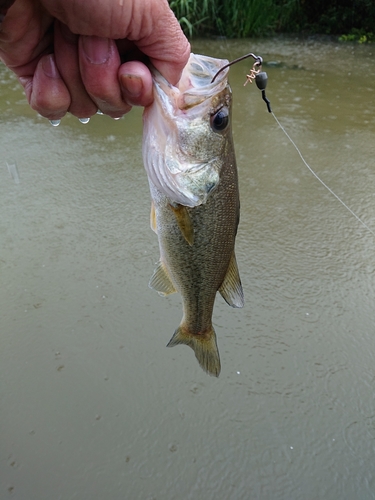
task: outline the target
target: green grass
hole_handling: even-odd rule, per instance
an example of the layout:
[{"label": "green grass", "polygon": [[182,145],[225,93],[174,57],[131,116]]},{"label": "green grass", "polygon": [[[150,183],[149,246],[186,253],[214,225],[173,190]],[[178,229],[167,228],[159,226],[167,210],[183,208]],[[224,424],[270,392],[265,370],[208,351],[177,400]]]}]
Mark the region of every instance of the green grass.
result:
[{"label": "green grass", "polygon": [[170,5],[186,34],[191,37],[194,35],[211,35],[240,38],[256,35],[262,35],[274,30],[277,24],[279,9],[275,4],[275,0],[171,0]]},{"label": "green grass", "polygon": [[208,26],[211,31],[213,28],[212,20],[215,16],[216,1],[200,0],[173,0],[169,2],[171,7],[180,23],[181,27],[187,35],[191,37],[194,35],[203,33]]},{"label": "green grass", "polygon": [[261,36],[278,32],[298,32],[342,35],[341,40],[353,40],[363,43],[374,40],[375,26],[375,0],[369,0],[295,0],[169,0],[170,5],[185,32],[189,37],[198,36],[221,36],[233,38],[240,38],[254,36]]},{"label": "green grass", "polygon": [[366,43],[370,43],[375,41],[375,37],[374,33],[370,32],[366,32],[363,30],[356,29],[352,29],[350,33],[341,35],[339,38],[340,41],[349,42],[357,42],[360,44]]},{"label": "green grass", "polygon": [[233,0],[224,2],[220,16],[221,22],[220,27],[224,32],[225,36],[239,38],[266,34],[273,31],[277,21],[279,9],[275,5],[274,0],[264,0],[261,2],[258,0]]}]

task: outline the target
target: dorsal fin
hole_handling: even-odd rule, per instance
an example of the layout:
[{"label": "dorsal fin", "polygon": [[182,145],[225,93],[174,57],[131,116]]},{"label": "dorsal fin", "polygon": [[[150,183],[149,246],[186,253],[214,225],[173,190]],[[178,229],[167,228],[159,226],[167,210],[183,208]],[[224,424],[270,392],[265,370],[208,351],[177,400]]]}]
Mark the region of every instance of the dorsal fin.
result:
[{"label": "dorsal fin", "polygon": [[233,253],[225,277],[222,284],[219,289],[219,291],[225,300],[230,306],[239,308],[243,307],[244,303],[244,298],[243,291],[238,269],[236,259],[234,251]]},{"label": "dorsal fin", "polygon": [[175,288],[171,280],[165,267],[160,260],[157,266],[154,271],[149,283],[149,287],[157,291],[160,295],[165,296],[176,292]]},{"label": "dorsal fin", "polygon": [[177,223],[179,227],[184,238],[191,247],[194,242],[194,230],[192,222],[187,207],[179,204],[175,206],[170,205],[170,207],[174,213]]}]

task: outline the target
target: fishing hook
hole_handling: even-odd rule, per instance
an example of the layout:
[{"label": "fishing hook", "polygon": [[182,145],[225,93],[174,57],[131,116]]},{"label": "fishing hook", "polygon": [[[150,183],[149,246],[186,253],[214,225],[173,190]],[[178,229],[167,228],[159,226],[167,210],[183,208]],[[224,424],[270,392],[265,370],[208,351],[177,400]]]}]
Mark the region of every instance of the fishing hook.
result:
[{"label": "fishing hook", "polygon": [[263,62],[263,61],[262,57],[254,55],[253,53],[249,53],[236,59],[230,62],[219,69],[212,79],[211,82],[212,83],[214,82],[219,73],[228,67],[249,57],[253,57],[255,60],[253,67],[254,70],[255,66],[261,66]]},{"label": "fishing hook", "polygon": [[266,72],[261,71],[263,60],[261,56],[257,56],[253,53],[249,53],[236,59],[221,67],[211,80],[211,83],[213,83],[220,72],[232,65],[245,59],[252,56],[255,61],[251,70],[250,71],[244,84],[244,87],[248,82],[252,83],[254,79],[258,88],[262,93],[262,98],[265,102],[267,106],[268,112],[272,113],[270,102],[266,96],[265,91],[266,86],[268,77]]}]

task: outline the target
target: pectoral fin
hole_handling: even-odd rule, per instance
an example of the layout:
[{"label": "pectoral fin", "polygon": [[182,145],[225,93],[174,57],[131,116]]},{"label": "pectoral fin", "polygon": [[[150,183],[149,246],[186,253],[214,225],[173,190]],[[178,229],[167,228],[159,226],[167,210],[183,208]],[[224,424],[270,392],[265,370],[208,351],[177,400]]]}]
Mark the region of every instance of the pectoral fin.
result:
[{"label": "pectoral fin", "polygon": [[225,300],[230,306],[234,307],[239,308],[243,307],[244,303],[244,298],[243,291],[238,269],[234,252],[233,252],[227,272],[223,282],[219,289],[219,291]]},{"label": "pectoral fin", "polygon": [[152,201],[151,205],[150,220],[150,225],[152,230],[157,234],[157,228],[156,215],[154,203]]},{"label": "pectoral fin", "polygon": [[157,291],[160,295],[165,296],[176,292],[175,288],[168,274],[168,272],[162,262],[160,261],[157,266],[151,278],[149,283],[149,287]]},{"label": "pectoral fin", "polygon": [[193,245],[194,239],[194,230],[192,222],[186,206],[180,205],[174,206],[170,205],[170,207],[174,213],[177,223],[180,229],[183,236],[189,245]]}]

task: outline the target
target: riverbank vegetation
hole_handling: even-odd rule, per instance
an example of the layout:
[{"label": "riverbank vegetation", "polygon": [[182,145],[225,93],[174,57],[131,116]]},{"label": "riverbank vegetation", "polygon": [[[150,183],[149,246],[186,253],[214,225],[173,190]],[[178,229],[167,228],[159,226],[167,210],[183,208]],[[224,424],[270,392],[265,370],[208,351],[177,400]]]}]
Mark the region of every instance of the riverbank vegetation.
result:
[{"label": "riverbank vegetation", "polygon": [[365,42],[375,41],[375,0],[314,0],[314,2],[307,0],[169,0],[171,7],[185,32],[189,37],[198,36],[222,36],[232,38],[239,38],[253,36],[261,36],[278,33],[297,33],[336,35],[342,40]]}]

